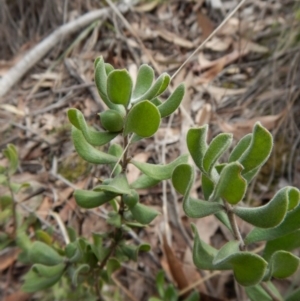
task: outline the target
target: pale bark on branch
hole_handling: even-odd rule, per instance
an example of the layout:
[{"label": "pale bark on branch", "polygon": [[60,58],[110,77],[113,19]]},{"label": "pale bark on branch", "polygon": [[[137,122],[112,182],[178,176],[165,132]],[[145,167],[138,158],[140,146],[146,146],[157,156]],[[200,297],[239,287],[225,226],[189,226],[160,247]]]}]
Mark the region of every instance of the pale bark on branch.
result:
[{"label": "pale bark on branch", "polygon": [[[24,57],[3,76],[0,80],[0,97],[3,97],[26,73],[48,53],[52,48],[58,44],[61,39],[65,38],[69,35],[76,32],[82,28],[87,26],[93,22],[100,19],[104,19],[107,17],[111,10],[110,8],[103,8],[88,13],[68,23],[63,25],[57,29],[33,48],[26,53]],[[119,8],[122,13],[126,12],[128,10],[128,6],[123,6]]]}]

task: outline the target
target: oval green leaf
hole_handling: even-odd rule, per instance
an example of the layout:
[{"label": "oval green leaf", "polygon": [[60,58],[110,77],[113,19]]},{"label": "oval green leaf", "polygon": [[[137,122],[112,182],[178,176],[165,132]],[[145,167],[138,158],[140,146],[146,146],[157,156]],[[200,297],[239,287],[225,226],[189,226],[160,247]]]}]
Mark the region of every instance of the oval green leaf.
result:
[{"label": "oval green leaf", "polygon": [[233,162],[228,164],[223,168],[221,173],[212,198],[216,199],[220,197],[227,201],[228,203],[232,204],[236,204],[243,199],[247,188],[247,183],[245,179],[241,175],[242,169],[243,171],[243,166],[237,162]]},{"label": "oval green leaf", "polygon": [[62,263],[57,265],[52,266],[48,266],[40,264],[35,264],[32,266],[32,270],[36,273],[42,277],[49,278],[56,277],[54,276],[61,275],[64,270],[66,266],[66,264]]},{"label": "oval green leaf", "polygon": [[109,192],[98,191],[82,190],[75,190],[74,195],[76,202],[80,207],[88,209],[95,208],[100,206],[106,203],[114,198],[117,194]]},{"label": "oval green leaf", "polygon": [[287,251],[291,251],[295,249],[300,247],[300,230],[298,230],[294,232],[281,237],[267,242],[263,253],[263,257],[268,261],[274,252],[281,250]]},{"label": "oval green leaf", "polygon": [[253,134],[250,145],[239,159],[239,162],[243,165],[244,169],[242,173],[244,175],[253,170],[262,166],[266,162],[270,155],[272,150],[273,144],[273,140],[272,136],[269,131],[265,128],[258,122],[254,125]]},{"label": "oval green leaf", "polygon": [[63,262],[64,258],[59,255],[53,248],[44,243],[37,241],[35,241],[29,250],[29,258],[32,263],[37,263],[48,266],[52,266],[57,265]]},{"label": "oval green leaf", "polygon": [[267,241],[275,239],[291,233],[299,229],[300,229],[300,206],[298,205],[295,209],[288,212],[287,213],[285,218],[277,227],[266,229],[264,229],[256,227],[247,235],[245,239],[245,243],[248,244],[260,241]]},{"label": "oval green leaf", "polygon": [[58,275],[49,278],[47,277],[42,277],[31,269],[25,276],[24,279],[24,283],[21,288],[23,292],[32,293],[49,288],[59,281],[63,273],[62,271],[61,274],[56,274]]},{"label": "oval green leaf", "polygon": [[121,113],[115,110],[107,110],[99,114],[101,122],[102,127],[106,130],[112,133],[114,133],[122,131],[124,123],[124,119]]},{"label": "oval green leaf", "polygon": [[154,76],[154,71],[149,65],[145,64],[144,64],[139,67],[136,83],[132,96],[134,100],[145,94],[151,87],[153,82]]},{"label": "oval green leaf", "polygon": [[107,95],[107,74],[105,64],[102,56],[98,58],[97,58],[95,62],[95,83],[98,90],[98,92],[101,98],[107,106],[108,108],[112,109],[116,109],[118,105],[113,104],[109,99]]},{"label": "oval green leaf", "polygon": [[193,128],[188,131],[187,136],[187,143],[188,149],[197,167],[203,172],[203,158],[208,146],[207,145],[206,141],[207,137],[208,125],[205,125],[199,128]]},{"label": "oval green leaf", "polygon": [[253,136],[250,132],[250,134],[245,135],[237,144],[232,151],[228,160],[228,164],[229,163],[239,160],[240,158],[249,146],[252,140],[252,136]]},{"label": "oval green leaf", "polygon": [[289,252],[283,251],[282,250],[275,252],[271,257],[269,263],[270,269],[269,278],[273,277],[277,278],[282,279],[286,278],[294,274],[297,270],[299,266],[299,258],[291,253]]},{"label": "oval green leaf", "polygon": [[187,155],[182,155],[180,156],[172,162],[166,165],[154,164],[139,162],[131,159],[130,163],[134,165],[141,171],[149,177],[160,181],[168,179],[170,179],[174,170],[178,165],[182,164],[187,163],[188,159],[188,155],[186,154]]},{"label": "oval green leaf", "polygon": [[75,148],[80,157],[81,157],[85,160],[90,163],[98,164],[102,164],[117,163],[118,159],[117,157],[107,154],[96,149],[87,142],[84,137],[81,131],[76,128],[73,125],[72,130],[72,138],[74,145]]},{"label": "oval green leaf", "polygon": [[106,144],[111,141],[111,140],[117,136],[117,133],[113,133],[101,132],[89,128],[82,113],[79,110],[75,109],[69,109],[67,115],[68,113],[68,118],[72,125],[82,132],[83,135],[87,142],[92,145],[97,146],[101,146]]},{"label": "oval green leaf", "polygon": [[159,127],[161,118],[158,110],[156,106],[147,100],[140,102],[133,106],[129,112],[125,121],[124,135],[128,135],[130,133],[134,133],[141,137],[149,137],[155,134]]},{"label": "oval green leaf", "polygon": [[210,174],[212,169],[219,159],[222,154],[227,150],[232,142],[232,139],[233,135],[231,134],[224,133],[217,135],[211,142],[206,151],[203,158],[203,169],[209,174]]},{"label": "oval green leaf", "polygon": [[10,175],[14,174],[16,171],[18,167],[19,162],[18,155],[16,147],[12,144],[7,144],[7,147],[3,151],[4,156],[8,159],[9,163],[9,167],[8,170]]},{"label": "oval green leaf", "polygon": [[124,174],[120,174],[113,178],[108,184],[104,184],[98,185],[93,189],[96,191],[101,191],[112,192],[112,193],[120,195],[121,194],[130,194],[131,192],[128,182],[127,178]]},{"label": "oval green leaf", "polygon": [[139,203],[136,204],[136,205],[130,208],[129,209],[132,214],[133,218],[138,222],[144,225],[148,224],[152,222],[156,216],[160,214],[159,212],[149,207]]},{"label": "oval green leaf", "polygon": [[214,248],[200,239],[196,226],[192,223],[191,226],[195,236],[194,238],[193,255],[193,261],[195,265],[198,269],[210,270],[214,270],[215,268],[213,262],[214,257],[215,257],[218,252],[218,250]]},{"label": "oval green leaf", "polygon": [[127,70],[123,69],[124,70],[115,70],[111,72],[110,73],[107,78],[107,94],[110,101],[114,104],[119,105],[123,105],[126,109],[128,105],[129,105],[131,97],[133,85],[132,80]]},{"label": "oval green leaf", "polygon": [[138,203],[139,199],[139,194],[133,189],[131,189],[131,193],[123,196],[123,200],[125,204],[129,209],[133,207]]},{"label": "oval green leaf", "polygon": [[164,92],[168,86],[170,81],[170,76],[166,73],[164,73],[160,75],[155,82],[147,92],[140,96],[132,100],[133,103],[136,103],[143,100],[151,100],[153,99]]},{"label": "oval green leaf", "polygon": [[178,107],[179,107],[184,96],[185,91],[185,87],[184,84],[180,84],[173,92],[168,98],[168,99],[158,106],[158,109],[160,113],[161,117],[161,118],[166,117],[170,115],[175,112]]},{"label": "oval green leaf", "polygon": [[137,178],[134,182],[130,184],[130,187],[133,189],[143,189],[152,187],[156,185],[160,182],[160,180],[154,179],[144,174],[143,174]]},{"label": "oval green leaf", "polygon": [[240,217],[240,218],[257,227],[264,228],[269,228],[274,227],[280,224],[283,220],[286,214],[288,207],[288,188],[285,187],[278,191],[276,194],[266,205],[258,207],[252,208],[240,207],[236,207],[233,209],[235,214]]}]

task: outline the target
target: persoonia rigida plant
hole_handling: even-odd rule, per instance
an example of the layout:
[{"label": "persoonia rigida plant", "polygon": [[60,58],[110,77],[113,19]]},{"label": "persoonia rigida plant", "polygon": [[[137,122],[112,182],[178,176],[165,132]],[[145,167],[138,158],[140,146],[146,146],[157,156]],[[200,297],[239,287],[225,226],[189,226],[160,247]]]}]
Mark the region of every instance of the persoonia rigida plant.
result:
[{"label": "persoonia rigida plant", "polygon": [[[75,190],[74,196],[78,205],[83,208],[92,209],[110,202],[112,210],[107,214],[107,223],[112,226],[109,233],[93,233],[93,242],[84,237],[78,237],[74,230],[69,227],[68,232],[70,243],[65,246],[51,244],[51,239],[46,239],[44,234],[42,241],[31,242],[23,239],[24,259],[33,264],[32,268],[25,277],[23,291],[32,292],[50,287],[59,281],[63,275],[69,276],[74,287],[83,282],[88,284],[96,295],[101,295],[101,288],[104,282],[110,282],[111,274],[120,266],[120,262],[130,259],[136,260],[139,251],[148,251],[151,247],[146,244],[139,245],[127,244],[125,237],[127,232],[133,227],[142,227],[150,223],[159,213],[155,210],[141,203],[137,189],[143,189],[153,186],[166,179],[170,179],[175,168],[180,164],[187,163],[188,155],[182,155],[172,162],[165,165],[144,163],[132,159],[129,153],[129,145],[142,139],[150,137],[156,133],[160,126],[161,119],[170,115],[179,107],[184,95],[184,84],[178,85],[166,100],[162,101],[159,97],[168,88],[170,81],[170,76],[164,72],[154,81],[154,70],[146,64],[139,67],[135,85],[127,70],[115,70],[111,65],[104,62],[103,58],[99,57],[95,62],[95,82],[100,96],[108,109],[99,113],[101,131],[92,128],[87,124],[83,115],[79,110],[73,108],[68,110],[68,117],[72,127],[72,138],[77,153],[87,162],[99,165],[107,164],[110,168],[110,174],[104,179],[100,179],[96,186],[91,190]],[[127,170],[128,164],[133,164],[143,173],[136,181],[129,183],[127,177]],[[111,142],[116,136],[121,136],[121,145]],[[106,152],[97,148],[105,145],[109,145]]]},{"label": "persoonia rigida plant", "polygon": [[[189,152],[196,166],[201,171],[201,183],[204,200],[197,199],[190,196],[190,192],[194,184],[195,178],[194,167],[186,163],[176,166],[172,176],[172,181],[175,188],[183,197],[183,208],[187,216],[193,218],[202,218],[212,214],[231,231],[233,239],[227,243],[219,250],[204,242],[198,234],[196,227],[192,225],[194,233],[193,259],[194,263],[199,269],[210,270],[232,270],[236,281],[241,285],[246,287],[246,292],[251,300],[283,300],[276,288],[270,281],[273,278],[284,279],[295,273],[299,265],[299,258],[289,251],[300,246],[300,194],[297,188],[289,186],[280,189],[267,204],[257,207],[246,206],[243,202],[247,188],[269,157],[273,147],[272,135],[258,121],[253,128],[253,132],[243,137],[231,151],[228,162],[219,164],[219,159],[229,148],[232,142],[232,134],[222,133],[216,136],[208,146],[207,141],[208,125],[190,129],[187,134],[187,144]],[[255,227],[243,238],[236,220],[236,216]],[[253,251],[255,244],[262,241],[266,242],[261,255]]]}]

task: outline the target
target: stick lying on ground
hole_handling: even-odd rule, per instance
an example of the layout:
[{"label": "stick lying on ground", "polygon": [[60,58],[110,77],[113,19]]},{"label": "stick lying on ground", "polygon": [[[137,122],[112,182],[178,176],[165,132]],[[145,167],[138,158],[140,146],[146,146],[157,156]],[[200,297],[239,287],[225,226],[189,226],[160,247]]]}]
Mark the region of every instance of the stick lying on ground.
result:
[{"label": "stick lying on ground", "polygon": [[[0,79],[0,97],[4,96],[27,72],[49,52],[60,40],[84,27],[97,20],[101,18],[106,18],[111,10],[110,8],[105,8],[97,10],[88,13],[58,28],[54,32],[44,39],[32,49],[13,67]],[[118,8],[124,14],[130,7],[123,5]]]}]

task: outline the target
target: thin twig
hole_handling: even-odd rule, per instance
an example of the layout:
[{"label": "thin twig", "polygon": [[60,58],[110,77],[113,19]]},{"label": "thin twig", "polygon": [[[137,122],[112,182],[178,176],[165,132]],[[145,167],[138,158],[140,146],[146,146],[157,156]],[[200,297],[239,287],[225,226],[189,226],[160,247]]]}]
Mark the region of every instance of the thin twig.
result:
[{"label": "thin twig", "polygon": [[271,290],[266,282],[262,282],[260,283],[262,288],[269,294],[273,301],[283,301],[283,298],[279,297]]},{"label": "thin twig", "polygon": [[117,276],[117,274],[121,271],[119,270],[117,271],[111,275],[112,280],[116,283],[117,286],[121,288],[121,289],[127,296],[131,301],[138,301],[126,287],[124,287],[122,283],[118,280],[116,276]]},{"label": "thin twig", "polygon": [[66,229],[65,225],[61,219],[61,217],[55,212],[51,211],[50,214],[57,222],[58,225],[60,229],[66,245],[68,245],[70,243],[70,239]]},{"label": "thin twig", "polygon": [[241,0],[241,2],[233,9],[231,13],[229,13],[226,17],[216,29],[199,45],[192,53],[183,63],[172,76],[171,78],[171,82],[173,80],[182,69],[193,57],[199,51],[204,47],[211,38],[217,34],[220,30],[228,21],[241,7],[247,0]]},{"label": "thin twig", "polygon": [[148,50],[139,36],[135,31],[128,21],[126,20],[120,11],[118,7],[116,7],[114,3],[110,0],[105,0],[109,5],[111,8],[121,20],[125,26],[131,33],[136,39],[140,45],[140,48],[141,46],[143,52],[147,55],[150,61],[157,72],[159,75],[162,72],[160,68],[154,59],[152,55],[149,50]]},{"label": "thin twig", "polygon": [[179,296],[185,295],[186,293],[195,288],[199,285],[216,276],[222,273],[219,271],[214,271],[214,272],[210,274],[205,277],[198,280],[187,287],[183,289],[179,292]]},{"label": "thin twig", "polygon": [[240,248],[243,252],[246,248],[244,241],[242,237],[239,229],[235,218],[235,214],[232,211],[232,209],[230,205],[225,201],[224,200],[225,209],[226,207],[226,212],[230,222],[234,237],[236,237],[234,238],[240,242]]},{"label": "thin twig", "polygon": [[133,137],[133,134],[125,145],[125,147],[122,154],[116,163],[113,169],[112,170],[111,175],[110,173],[110,178],[111,178],[114,172],[118,165],[121,161],[122,160],[123,160],[122,167],[123,170],[124,168],[123,163],[124,165],[124,159],[123,159],[125,155],[127,156],[126,153],[127,155],[127,151]]}]

